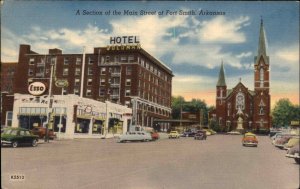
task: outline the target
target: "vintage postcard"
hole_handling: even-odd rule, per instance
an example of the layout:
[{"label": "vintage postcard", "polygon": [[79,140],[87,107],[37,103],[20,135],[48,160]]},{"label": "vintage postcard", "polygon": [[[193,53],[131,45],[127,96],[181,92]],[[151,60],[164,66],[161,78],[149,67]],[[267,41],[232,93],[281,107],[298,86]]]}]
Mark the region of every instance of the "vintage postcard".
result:
[{"label": "vintage postcard", "polygon": [[186,189],[248,189],[252,188],[267,189],[299,189],[299,123],[300,117],[299,94],[299,2],[203,1],[36,1],[1,0],[1,188],[6,189],[74,189]]}]

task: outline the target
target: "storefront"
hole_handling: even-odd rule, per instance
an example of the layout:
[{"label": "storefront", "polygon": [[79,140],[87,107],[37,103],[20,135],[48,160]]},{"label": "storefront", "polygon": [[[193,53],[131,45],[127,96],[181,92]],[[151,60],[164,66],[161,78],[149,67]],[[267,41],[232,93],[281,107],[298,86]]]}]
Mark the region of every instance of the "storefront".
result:
[{"label": "storefront", "polygon": [[[105,103],[85,98],[81,98],[76,95],[53,95],[52,113],[53,125],[48,129],[54,129],[54,130],[60,138],[95,138],[110,137],[121,134],[126,132],[129,127],[132,113],[132,109],[128,108],[124,106],[106,101]],[[42,96],[38,96],[15,94],[14,99],[12,126],[15,127],[20,127],[28,129],[32,129],[33,127],[44,126],[48,119],[49,105],[48,103],[50,100],[47,95]]]}]

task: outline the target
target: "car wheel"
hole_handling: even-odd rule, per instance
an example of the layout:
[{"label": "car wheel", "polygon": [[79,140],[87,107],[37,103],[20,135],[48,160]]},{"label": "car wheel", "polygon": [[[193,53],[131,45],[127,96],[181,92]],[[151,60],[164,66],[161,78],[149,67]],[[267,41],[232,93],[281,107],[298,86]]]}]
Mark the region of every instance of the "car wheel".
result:
[{"label": "car wheel", "polygon": [[38,145],[37,142],[37,140],[35,139],[33,140],[32,141],[32,146],[35,147]]},{"label": "car wheel", "polygon": [[295,162],[299,164],[300,164],[300,159],[298,158],[294,158]]},{"label": "car wheel", "polygon": [[18,147],[18,142],[16,141],[15,140],[12,144],[13,149],[14,148]]}]

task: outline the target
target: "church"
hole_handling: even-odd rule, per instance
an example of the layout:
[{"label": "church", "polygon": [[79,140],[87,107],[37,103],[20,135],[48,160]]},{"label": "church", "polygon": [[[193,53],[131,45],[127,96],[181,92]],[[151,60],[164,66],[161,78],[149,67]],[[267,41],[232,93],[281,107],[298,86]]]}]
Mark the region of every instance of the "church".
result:
[{"label": "church", "polygon": [[210,119],[216,121],[221,131],[231,131],[235,130],[242,131],[252,131],[257,133],[269,131],[271,123],[270,100],[270,75],[269,71],[270,66],[269,57],[266,51],[266,38],[263,23],[261,19],[257,56],[254,57],[254,90],[250,90],[242,83],[240,79],[237,85],[231,89],[227,88],[225,76],[224,66],[222,62],[216,87],[216,108],[210,112]]}]

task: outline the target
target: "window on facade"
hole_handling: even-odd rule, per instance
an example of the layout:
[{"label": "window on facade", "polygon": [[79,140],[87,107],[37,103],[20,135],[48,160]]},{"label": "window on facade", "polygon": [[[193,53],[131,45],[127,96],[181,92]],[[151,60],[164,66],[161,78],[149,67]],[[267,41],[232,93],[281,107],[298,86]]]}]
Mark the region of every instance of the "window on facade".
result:
[{"label": "window on facade", "polygon": [[101,68],[100,74],[103,75],[105,75],[106,70],[105,66],[104,68]]},{"label": "window on facade", "polygon": [[88,67],[88,75],[93,75],[93,68],[92,67]]},{"label": "window on facade", "polygon": [[105,80],[106,79],[102,78],[100,80],[100,86],[105,86]]},{"label": "window on facade", "polygon": [[77,133],[89,133],[90,119],[79,119],[78,117],[77,121],[77,125],[75,125],[75,129],[74,132]]},{"label": "window on facade", "polygon": [[108,63],[110,62],[110,56],[106,56],[105,62]]},{"label": "window on facade", "polygon": [[6,114],[6,126],[12,126],[12,124],[13,112],[11,111],[7,111]]},{"label": "window on facade", "polygon": [[145,63],[143,59],[141,59],[141,64],[144,68],[145,67]]},{"label": "window on facade", "polygon": [[126,86],[130,86],[131,84],[131,79],[126,79]]},{"label": "window on facade", "polygon": [[260,68],[260,87],[263,87],[264,81],[264,72],[263,68]]},{"label": "window on facade", "polygon": [[92,94],[92,90],[91,89],[87,89],[86,94],[86,96],[91,96]]},{"label": "window on facade", "polygon": [[80,65],[81,63],[81,58],[77,57],[76,60],[76,65]]},{"label": "window on facade", "polygon": [[75,68],[75,75],[78,75],[76,76],[80,75],[81,69],[79,68]]},{"label": "window on facade", "polygon": [[94,64],[94,59],[91,57],[89,57],[88,60],[88,64]]},{"label": "window on facade", "polygon": [[130,96],[131,94],[131,90],[130,89],[126,89],[125,92],[125,96]]},{"label": "window on facade", "polygon": [[64,65],[69,65],[69,59],[70,58],[66,57],[64,59]]},{"label": "window on facade", "polygon": [[133,55],[129,55],[128,58],[128,62],[133,62],[134,60],[134,56]]},{"label": "window on facade", "polygon": [[28,76],[33,76],[33,69],[28,69]]},{"label": "window on facade", "polygon": [[127,66],[126,69],[126,75],[131,75],[132,73],[132,67],[131,66]]},{"label": "window on facade", "polygon": [[50,65],[54,65],[56,61],[56,57],[51,57],[50,63],[52,64]]},{"label": "window on facade", "polygon": [[74,85],[77,86],[81,85],[80,84],[80,79],[76,78],[75,79]]},{"label": "window on facade", "polygon": [[118,77],[114,77],[116,78],[112,78],[112,84],[116,84],[114,85],[119,84],[120,84],[120,78]]},{"label": "window on facade", "polygon": [[79,89],[77,88],[74,89],[74,94],[77,95],[79,95]]},{"label": "window on facade", "polygon": [[63,74],[64,76],[68,75],[69,71],[69,69],[68,68],[64,68],[63,70]]},{"label": "window on facade", "polygon": [[230,116],[230,113],[231,105],[232,104],[228,103],[227,108],[227,116]]},{"label": "window on facade", "polygon": [[100,88],[99,91],[99,96],[103,96],[101,97],[105,96],[105,92],[106,92],[105,88]]},{"label": "window on facade", "polygon": [[121,56],[121,62],[126,62],[127,61],[127,57],[125,56]]},{"label": "window on facade", "polygon": [[30,58],[29,61],[29,65],[34,65],[34,58]]},{"label": "window on facade", "polygon": [[264,115],[265,113],[264,107],[262,106],[260,106],[259,109],[259,115]]},{"label": "window on facade", "polygon": [[241,92],[239,92],[236,97],[236,109],[239,109],[244,110],[245,104],[245,98],[243,93]]},{"label": "window on facade", "polygon": [[150,64],[146,63],[146,69],[150,70],[149,69],[149,65]]},{"label": "window on facade", "polygon": [[87,81],[87,86],[92,86],[92,79],[90,77]]}]

